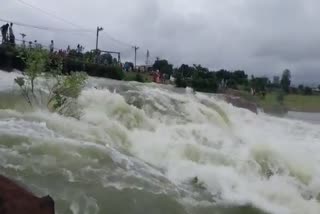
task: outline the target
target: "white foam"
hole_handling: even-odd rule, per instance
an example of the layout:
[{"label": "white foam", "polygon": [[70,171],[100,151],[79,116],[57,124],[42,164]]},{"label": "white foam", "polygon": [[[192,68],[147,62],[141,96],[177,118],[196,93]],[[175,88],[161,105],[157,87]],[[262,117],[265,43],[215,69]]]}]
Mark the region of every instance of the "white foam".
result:
[{"label": "white foam", "polygon": [[16,86],[14,82],[14,79],[19,76],[21,76],[21,72],[17,71],[12,72],[8,72],[0,70],[0,91],[10,90],[16,88]]},{"label": "white foam", "polygon": [[[189,89],[181,94],[172,92],[168,89],[161,89],[150,83],[150,85],[126,85],[139,94],[141,99],[154,104],[138,108],[127,103],[126,91],[111,92],[106,89],[87,89],[83,91],[78,101],[83,111],[80,120],[68,118],[42,111],[37,111],[23,114],[10,110],[0,110],[0,134],[20,135],[32,138],[44,138],[61,139],[60,147],[65,143],[80,147],[95,148],[112,157],[113,162],[127,170],[128,175],[138,178],[143,176],[142,171],[146,170],[157,179],[147,178],[157,186],[161,186],[161,174],[175,186],[182,189],[188,181],[196,176],[204,183],[210,193],[219,198],[219,203],[234,205],[252,204],[257,207],[275,214],[318,214],[320,210],[320,204],[315,198],[320,194],[320,125],[306,123],[299,121],[272,117],[262,114],[256,115],[244,109],[238,109],[214,97],[197,93],[190,93]],[[71,182],[77,180],[74,169],[65,162],[64,176]],[[226,114],[230,124],[226,123],[224,116],[213,107],[212,103],[216,104]],[[99,166],[99,156],[97,161],[90,160],[84,160],[98,168],[104,169],[104,165]],[[129,187],[118,182],[113,182],[104,186]],[[13,74],[8,74],[5,81],[0,82],[2,88],[6,88],[3,83],[13,79]],[[75,202],[71,206],[74,213],[78,212],[79,204]],[[264,175],[262,170],[273,170],[273,176]],[[74,156],[68,158],[85,158],[76,152]],[[66,160],[55,159],[57,162]],[[126,84],[113,82],[111,84]],[[143,161],[145,165],[138,162]]]}]

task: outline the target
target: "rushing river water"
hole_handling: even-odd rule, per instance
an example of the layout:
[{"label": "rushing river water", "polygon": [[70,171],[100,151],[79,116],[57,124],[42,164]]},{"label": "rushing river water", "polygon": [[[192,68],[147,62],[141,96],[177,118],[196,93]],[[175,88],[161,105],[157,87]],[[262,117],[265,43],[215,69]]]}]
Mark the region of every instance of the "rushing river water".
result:
[{"label": "rushing river water", "polygon": [[301,120],[316,124],[320,124],[320,113],[313,113],[297,112],[288,112],[287,117],[293,119]]},{"label": "rushing river water", "polygon": [[[13,82],[18,73],[6,73],[0,71],[0,173],[17,180],[26,185],[32,191],[40,196],[49,194],[55,199],[57,213],[90,214],[100,213],[123,214],[213,214],[255,214],[260,213],[283,214],[320,214],[320,125],[291,119],[271,117],[264,114],[256,115],[244,109],[235,108],[217,98],[198,93],[192,93],[188,90],[178,91],[169,86],[121,82],[103,79],[90,78],[86,87],[77,101],[77,107],[82,111],[79,119],[70,118],[51,113],[44,108],[30,109]],[[193,185],[191,181],[196,176],[203,185]]]}]

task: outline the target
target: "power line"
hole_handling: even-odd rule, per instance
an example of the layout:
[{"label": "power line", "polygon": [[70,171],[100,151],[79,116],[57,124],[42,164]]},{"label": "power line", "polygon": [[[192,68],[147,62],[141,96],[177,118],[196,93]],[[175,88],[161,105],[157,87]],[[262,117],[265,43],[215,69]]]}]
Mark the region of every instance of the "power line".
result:
[{"label": "power line", "polygon": [[[81,26],[71,22],[65,19],[58,16],[52,12],[47,11],[41,8],[27,2],[23,0],[15,0],[35,10],[37,10],[48,16],[52,17],[63,22],[78,28],[79,29],[70,29],[56,28],[41,26],[26,24],[17,22],[13,22],[15,25],[33,28],[36,29],[49,31],[53,31],[78,32],[94,32],[94,29],[85,29]],[[131,48],[133,45],[115,38],[106,32],[105,31],[101,33],[104,35],[110,40],[123,46],[125,46]],[[11,22],[10,21],[3,19],[0,18],[0,21],[9,22]],[[90,35],[84,34],[88,37]]]},{"label": "power line", "polygon": [[20,26],[32,28],[40,30],[53,31],[57,31],[62,32],[60,31],[71,32],[93,32],[93,30],[86,29],[88,30],[82,29],[72,29],[60,28],[56,28],[41,26],[27,24],[19,22],[17,22],[1,18],[0,17],[0,21],[8,23],[12,23],[18,26]]},{"label": "power line", "polygon": [[[53,17],[57,19],[73,26],[75,26],[81,29],[82,29],[82,27],[76,24],[62,18],[58,16],[51,12],[46,11],[38,7],[26,2],[22,0],[16,0],[23,4],[24,4],[33,9],[34,9],[38,10],[47,15]],[[130,47],[132,46],[131,44],[124,42],[113,37],[111,35],[104,31],[105,32],[101,32],[105,35],[111,40],[119,44]]]},{"label": "power line", "polygon": [[39,10],[41,12],[49,16],[54,17],[54,18],[59,20],[70,25],[76,26],[78,28],[82,28],[82,27],[67,20],[58,16],[51,12],[46,11],[25,1],[21,0],[15,0],[33,9]]},{"label": "power line", "polygon": [[[79,28],[78,32],[83,32],[81,31],[88,32],[94,32],[94,30],[83,29],[83,27],[67,20],[58,16],[52,12],[49,12],[41,8],[31,4],[23,0],[15,0],[35,10],[37,10],[48,16],[52,17],[65,23],[76,27]],[[90,36],[90,39],[94,37],[92,36],[94,35]],[[88,36],[89,38],[89,35],[85,35]]]},{"label": "power line", "polygon": [[131,49],[132,45],[131,44],[124,42],[120,40],[116,39],[106,32],[101,32],[111,40],[115,42],[124,46],[130,47]]}]

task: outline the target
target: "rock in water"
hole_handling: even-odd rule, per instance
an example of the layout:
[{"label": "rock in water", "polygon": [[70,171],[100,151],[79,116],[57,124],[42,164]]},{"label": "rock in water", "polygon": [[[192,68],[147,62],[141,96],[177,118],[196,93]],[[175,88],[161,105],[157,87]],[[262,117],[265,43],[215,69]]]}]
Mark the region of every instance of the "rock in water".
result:
[{"label": "rock in water", "polygon": [[20,186],[16,183],[11,180],[10,179],[0,175],[0,214],[54,214],[55,212],[53,199],[49,196],[43,197],[44,198],[39,198],[35,196],[31,193]]},{"label": "rock in water", "polygon": [[226,95],[225,98],[226,102],[230,103],[235,106],[241,108],[248,109],[248,110],[257,114],[258,112],[258,108],[256,104],[252,102],[246,100],[240,97],[230,96],[231,95]]}]

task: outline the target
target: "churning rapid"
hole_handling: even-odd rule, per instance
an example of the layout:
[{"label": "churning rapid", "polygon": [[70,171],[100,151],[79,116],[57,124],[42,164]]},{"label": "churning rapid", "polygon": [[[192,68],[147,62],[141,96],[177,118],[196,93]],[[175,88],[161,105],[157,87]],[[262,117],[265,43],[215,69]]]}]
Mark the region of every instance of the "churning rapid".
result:
[{"label": "churning rapid", "polygon": [[[20,94],[18,87],[14,85],[14,78],[20,74],[0,72],[0,173],[23,183],[32,191],[40,196],[50,194],[55,200],[57,213],[89,214],[102,213],[125,214],[158,213],[183,214],[267,213],[276,214],[320,214],[320,125],[306,123],[301,121],[268,116],[262,113],[257,115],[246,110],[234,107],[215,96],[160,85],[121,82],[104,79],[90,78],[85,88],[77,101],[77,107],[81,112],[79,119],[70,118],[49,112],[44,108],[31,109]],[[197,176],[199,182],[193,182]]]}]

